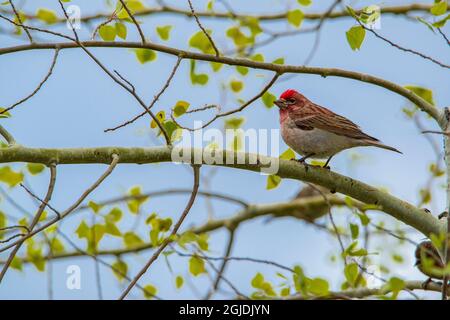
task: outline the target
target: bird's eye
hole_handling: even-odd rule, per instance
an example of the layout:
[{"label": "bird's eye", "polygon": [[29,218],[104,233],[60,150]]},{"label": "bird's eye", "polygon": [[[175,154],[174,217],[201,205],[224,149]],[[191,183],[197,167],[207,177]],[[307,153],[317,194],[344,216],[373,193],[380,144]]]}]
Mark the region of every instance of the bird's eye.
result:
[{"label": "bird's eye", "polygon": [[290,104],[294,104],[296,102],[295,98],[289,98],[291,99],[287,99],[287,102]]}]

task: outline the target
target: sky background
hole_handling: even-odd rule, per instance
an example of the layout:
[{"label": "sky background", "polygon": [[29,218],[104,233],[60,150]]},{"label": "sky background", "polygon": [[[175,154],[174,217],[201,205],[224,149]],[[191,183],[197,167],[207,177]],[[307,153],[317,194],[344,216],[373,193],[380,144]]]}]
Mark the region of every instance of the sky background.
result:
[{"label": "sky background", "polygon": [[[52,76],[37,95],[14,111],[12,118],[1,121],[20,144],[32,147],[152,146],[161,144],[149,126],[149,119],[144,117],[127,127],[111,133],[103,133],[104,129],[114,126],[141,112],[141,107],[121,88],[114,83],[80,50],[62,50]],[[428,178],[428,167],[435,157],[430,146],[411,120],[404,115],[402,108],[410,105],[405,99],[382,88],[349,79],[300,74],[293,77],[283,76],[270,91],[277,95],[289,88],[297,89],[313,101],[353,120],[368,133],[401,150],[403,156],[375,148],[361,148],[344,152],[333,158],[332,169],[375,186],[386,188],[396,196],[412,203],[417,203],[419,191]],[[447,70],[421,58],[398,50],[368,34],[359,52],[352,51],[346,41],[345,32],[355,23],[350,19],[328,20],[323,26],[320,45],[310,65],[345,69],[370,74],[402,85],[411,84],[432,88],[436,105],[444,108],[450,100],[450,78]],[[288,266],[300,264],[309,277],[321,276],[338,286],[342,279],[342,265],[330,261],[331,254],[339,252],[336,239],[301,221],[285,218],[269,220],[262,218],[243,223],[237,230],[233,256],[274,260]],[[189,101],[193,107],[220,102],[226,110],[238,106],[237,99],[250,99],[271,79],[271,72],[251,71],[244,78],[228,65],[215,75],[207,63],[197,63],[197,69],[210,75],[208,86],[192,86],[189,79],[189,61],[183,61],[171,85],[155,106],[155,110],[169,110],[179,100]],[[104,183],[87,198],[98,202],[123,194],[133,185],[141,185],[144,192],[172,188],[190,188],[193,184],[191,170],[187,166],[165,163],[148,165],[120,165]],[[54,52],[42,50],[22,52],[0,56],[0,105],[8,106],[31,92],[47,72]],[[117,69],[135,85],[139,93],[149,101],[165,82],[175,62],[175,57],[158,53],[156,61],[141,65],[129,49],[98,49],[91,50],[110,70]],[[276,190],[265,190],[266,177],[257,173],[219,168],[211,181],[210,189],[245,199],[250,203],[269,203],[288,200],[294,196],[302,185],[299,181],[284,180]],[[382,17],[380,33],[397,43],[448,63],[448,48],[440,35],[434,34],[422,24],[405,18],[386,15]],[[94,263],[89,257],[54,261],[53,267],[54,297],[64,299],[97,299],[94,273]],[[186,284],[180,291],[175,288],[174,279],[162,257],[151,268],[139,282],[143,285],[150,283],[158,288],[158,295],[166,299],[200,298],[210,283],[207,276],[193,277],[188,275],[188,259],[173,255],[168,258],[175,274],[181,274],[198,288],[200,296]],[[58,165],[58,178],[51,205],[62,210],[71,204],[105,169],[105,165]],[[172,15],[154,15],[143,19],[142,27],[149,40],[180,48],[188,48],[188,38],[199,29],[194,20]],[[34,266],[26,265],[23,272],[9,270],[0,288],[0,299],[48,299],[47,274],[37,272]],[[392,274],[409,279],[425,279],[413,267],[413,247],[409,245],[400,246],[390,238],[383,238],[383,242],[374,241],[372,250],[383,252],[375,258],[390,267]],[[314,34],[301,34],[294,37],[283,38],[257,50],[269,61],[283,56],[287,64],[302,65],[314,42]],[[228,265],[227,276],[242,292],[251,293],[250,282],[256,272],[261,272],[275,284],[282,281],[276,275],[277,269],[270,266],[245,262],[232,262]],[[260,100],[240,114],[246,118],[244,128],[267,129],[278,128],[279,117],[276,108],[266,109]],[[229,0],[234,10],[245,13],[275,13],[298,7],[297,1],[260,0],[242,1]],[[176,219],[185,206],[188,195],[152,198],[144,205],[143,216],[153,212]],[[232,49],[232,45],[225,35],[225,31],[231,24],[225,20],[201,19],[204,26],[212,29],[216,44],[222,49]],[[100,266],[104,299],[116,299],[123,289],[109,268]],[[205,198],[198,197],[182,229],[203,224],[207,218]],[[92,212],[87,211],[75,214],[64,222],[63,230],[82,246],[85,242],[77,239],[74,232],[82,219],[90,220]],[[65,287],[68,265],[79,265],[82,273],[82,290],[69,290]],[[9,189],[3,184],[4,189],[32,214],[36,211],[36,205],[20,187]],[[71,2],[80,6],[83,15],[108,11],[105,1],[80,0]],[[222,229],[211,234],[210,255],[222,255],[228,234]],[[432,211],[436,215],[445,209],[445,197],[441,179],[434,187]],[[133,276],[151,255],[151,250],[137,255],[129,255],[125,259],[129,264],[129,275]],[[245,81],[245,89],[238,94],[228,93],[224,99],[220,87],[234,77]],[[236,205],[214,200],[215,218],[233,215],[240,209]],[[27,182],[37,194],[43,195],[47,187],[48,173],[30,177]],[[58,10],[57,1],[26,1],[23,10],[34,13],[39,6]],[[387,6],[410,3],[410,1],[343,1],[357,8],[372,4]],[[156,35],[155,26],[174,24],[169,41],[163,43]],[[0,34],[0,47],[9,47],[26,41]],[[305,12],[325,11],[333,1],[316,1]],[[100,246],[105,249],[122,246],[119,239],[106,236]],[[0,204],[2,211],[19,218],[23,215],[3,200]],[[274,30],[290,29],[287,22],[264,22],[265,27]],[[334,210],[336,218],[342,225],[352,219],[340,210]],[[392,263],[391,254],[401,252],[406,260],[400,264]],[[133,224],[135,218],[128,216],[120,223],[124,230]],[[421,117],[427,129],[437,129],[436,125],[426,117]],[[179,121],[191,127],[195,117],[185,116]],[[129,39],[139,39],[132,25],[128,25]],[[187,8],[185,1],[166,1],[176,7]],[[224,292],[215,298],[231,297],[229,288],[223,283]],[[205,9],[207,1],[194,1],[196,8]],[[141,292],[135,288],[129,298],[142,298]],[[386,217],[392,227],[407,227]],[[148,240],[145,226],[140,226],[141,237]],[[221,129],[224,122],[218,119],[213,126]],[[206,113],[195,119],[208,119],[213,113]],[[203,166],[202,175],[207,176],[211,169]],[[419,233],[411,233],[414,240],[423,239]],[[91,29],[83,28],[79,34],[88,35]],[[66,28],[59,26],[56,30],[69,33]],[[281,152],[287,148],[280,138]],[[14,164],[17,169],[25,168],[23,164]],[[374,211],[372,217],[385,217]],[[0,254],[0,259],[7,259],[7,254]],[[106,261],[113,262],[114,257],[106,257]],[[0,29],[7,25],[2,20]],[[443,32],[450,33],[448,25]],[[303,27],[314,24],[304,22]],[[224,9],[216,4],[217,11]]]}]

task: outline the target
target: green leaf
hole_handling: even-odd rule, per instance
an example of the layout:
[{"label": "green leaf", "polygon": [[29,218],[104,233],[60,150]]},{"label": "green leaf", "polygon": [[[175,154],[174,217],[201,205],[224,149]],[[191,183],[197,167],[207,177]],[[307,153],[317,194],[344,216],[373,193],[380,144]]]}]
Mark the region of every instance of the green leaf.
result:
[{"label": "green leaf", "polygon": [[289,11],[287,14],[287,19],[289,23],[298,28],[301,24],[303,20],[304,16],[304,14],[300,9],[296,9],[296,10]]},{"label": "green leaf", "polygon": [[53,238],[51,241],[51,248],[52,254],[54,254],[63,253],[65,250],[63,243],[57,238]]},{"label": "green leaf", "polygon": [[360,219],[361,223],[363,226],[367,226],[370,222],[370,218],[364,213],[359,214],[358,212],[358,216]]},{"label": "green leaf", "polygon": [[249,71],[250,70],[246,67],[242,66],[237,66],[236,68],[237,72],[241,74],[243,76],[247,75]]},{"label": "green leaf", "polygon": [[122,260],[118,259],[120,260],[116,260],[112,265],[114,275],[118,278],[119,281],[122,281],[125,277],[127,274],[128,269],[128,265]]},{"label": "green leaf", "polygon": [[201,274],[206,272],[204,260],[199,257],[196,254],[189,259],[189,270],[192,275],[197,276]]},{"label": "green leaf", "polygon": [[446,0],[442,0],[438,2],[437,2],[430,8],[430,12],[434,15],[437,16],[445,14],[447,10],[447,2]]},{"label": "green leaf", "polygon": [[[165,121],[166,115],[165,117],[165,112],[164,110],[160,110],[155,116],[159,121],[160,123],[164,123]],[[153,129],[158,127],[157,122],[154,120],[152,120],[150,126]]]},{"label": "green leaf", "polygon": [[176,278],[175,282],[177,290],[178,289],[179,289],[183,286],[184,282],[184,278],[180,275],[179,274]]},{"label": "green leaf", "polygon": [[9,187],[13,187],[22,182],[25,175],[21,172],[16,172],[12,170],[10,166],[5,166],[0,168],[0,181],[6,183]]},{"label": "green leaf", "polygon": [[36,16],[37,18],[42,21],[48,24],[53,24],[57,22],[58,18],[55,12],[55,11],[43,8],[39,8],[36,14]]},{"label": "green leaf", "polygon": [[127,28],[125,24],[119,22],[115,24],[115,29],[116,35],[124,40],[126,39],[127,35]]},{"label": "green leaf", "polygon": [[80,224],[76,230],[75,232],[78,236],[80,238],[86,238],[88,236],[89,232],[89,228],[85,221],[83,219]]},{"label": "green leaf", "polygon": [[12,261],[10,265],[11,268],[19,271],[23,271],[23,261],[19,258],[16,256],[15,256]]},{"label": "green leaf", "polygon": [[91,201],[88,202],[88,207],[92,209],[95,214],[96,212],[96,214],[102,209],[103,205],[100,205],[95,202],[91,200]]},{"label": "green leaf", "polygon": [[269,175],[268,174],[267,179],[266,189],[269,190],[276,188],[280,184],[281,180],[281,178],[279,176],[275,175]]},{"label": "green leaf", "polygon": [[283,65],[285,63],[285,59],[283,57],[279,57],[281,58],[278,58],[271,62],[274,64]]},{"label": "green leaf", "polygon": [[260,53],[258,53],[250,57],[251,60],[257,62],[264,62],[264,56]]},{"label": "green leaf", "polygon": [[224,122],[225,122],[225,129],[237,129],[241,127],[245,121],[245,118],[241,117],[229,117],[231,118],[227,118]]},{"label": "green leaf", "polygon": [[253,287],[262,291],[265,295],[270,296],[276,296],[276,294],[270,282],[265,281],[264,276],[260,273],[258,272],[252,280],[251,283],[252,287]]},{"label": "green leaf", "polygon": [[395,261],[395,262],[400,264],[404,262],[404,260],[403,256],[402,256],[398,254],[393,254],[392,257],[393,261]]},{"label": "green leaf", "polygon": [[433,105],[434,105],[433,93],[432,90],[429,89],[424,87],[412,85],[406,85],[405,88],[411,91],[422,98],[429,103]]},{"label": "green leaf", "polygon": [[209,78],[207,74],[196,74],[195,72],[195,68],[196,64],[195,60],[191,60],[190,67],[190,76],[192,84],[196,85],[194,84],[204,85],[208,82]]},{"label": "green leaf", "polygon": [[263,94],[262,98],[263,104],[264,102],[265,107],[270,108],[272,108],[274,105],[274,101],[276,100],[276,96],[267,91]]},{"label": "green leaf", "polygon": [[[128,194],[131,196],[136,197],[127,202],[128,209],[129,209],[131,213],[136,214],[139,212],[141,205],[147,201],[148,200],[148,196],[144,197],[142,194],[141,187],[139,186],[134,186],[129,190]],[[152,128],[156,127],[156,122],[152,121],[151,126]],[[160,118],[159,113],[155,117]]]},{"label": "green leaf", "polygon": [[252,287],[257,288],[255,289],[259,289],[261,288],[264,281],[264,276],[260,273],[258,272],[254,277],[251,282]]},{"label": "green leaf", "polygon": [[317,296],[324,296],[328,295],[329,291],[329,285],[327,281],[323,279],[319,278],[313,278],[309,283],[309,288],[308,288],[311,293]]},{"label": "green leaf", "polygon": [[120,236],[122,235],[121,232],[116,225],[112,222],[106,222],[105,225],[105,233],[109,234],[113,236]]},{"label": "green leaf", "polygon": [[[145,5],[139,0],[126,0],[125,3],[132,14],[136,13],[137,12],[145,10]],[[117,16],[120,19],[124,19],[131,20],[130,16],[129,16],[127,11],[124,9],[119,1],[117,1],[117,6],[116,10],[118,11]]]},{"label": "green leaf", "polygon": [[311,5],[312,1],[313,0],[297,0],[300,5],[307,6]]},{"label": "green leaf", "polygon": [[286,149],[279,157],[281,159],[288,160],[295,159],[295,155],[294,151],[290,148]]},{"label": "green leaf", "polygon": [[144,287],[144,297],[147,299],[153,299],[157,292],[157,288],[154,286],[149,284]]},{"label": "green leaf", "polygon": [[140,237],[133,232],[127,232],[123,235],[123,239],[124,243],[127,248],[133,248],[141,246],[144,242]]},{"label": "green leaf", "polygon": [[121,209],[117,207],[115,207],[105,216],[105,220],[108,222],[113,222],[115,223],[120,221],[122,217],[123,213]]},{"label": "green leaf", "polygon": [[99,34],[103,41],[114,41],[116,36],[116,28],[110,25],[102,25],[99,29]]},{"label": "green leaf", "polygon": [[185,113],[188,109],[190,105],[190,103],[186,101],[180,100],[179,100],[173,108],[173,112],[175,117],[179,117]]},{"label": "green leaf", "polygon": [[397,277],[391,277],[386,285],[386,287],[392,291],[392,299],[396,299],[400,291],[404,289],[406,285],[405,281]]},{"label": "green leaf", "polygon": [[36,163],[27,163],[27,168],[29,172],[33,175],[36,175],[42,172],[45,168],[46,167],[42,164]]},{"label": "green leaf", "polygon": [[347,40],[352,50],[359,50],[364,40],[365,36],[365,29],[361,26],[353,26],[353,27],[349,29],[346,33]]},{"label": "green leaf", "polygon": [[209,240],[209,236],[207,233],[203,233],[199,235],[197,235],[196,241],[201,250],[206,251],[210,250],[209,249],[209,245],[208,240]]},{"label": "green leaf", "polygon": [[446,17],[440,20],[439,20],[432,24],[433,26],[437,28],[441,28],[445,26],[446,22],[450,19],[450,15],[449,13]]},{"label": "green leaf", "polygon": [[243,89],[244,85],[242,81],[236,80],[231,80],[230,83],[230,87],[232,91],[236,93],[241,91]]},{"label": "green leaf", "polygon": [[[5,112],[0,114],[0,118],[7,118],[11,117],[11,114],[9,112]],[[0,112],[2,112],[6,109],[5,108],[0,107]]]},{"label": "green leaf", "polygon": [[[203,31],[199,31],[193,35],[190,39],[189,42],[189,46],[190,46],[199,50],[204,53],[209,54],[215,53],[214,49],[211,43],[208,38]],[[212,32],[212,30],[206,30],[206,31],[210,36]]]},{"label": "green leaf", "polygon": [[359,275],[358,269],[358,265],[355,263],[351,263],[347,265],[344,270],[344,273],[346,280],[350,286],[354,287],[356,285],[356,281],[358,278],[358,273]]},{"label": "green leaf", "polygon": [[359,234],[359,226],[356,224],[350,223],[350,227],[352,239],[354,239],[358,238]]},{"label": "green leaf", "polygon": [[154,61],[156,58],[157,57],[156,52],[150,49],[145,49],[139,48],[141,49],[133,49],[134,53],[135,53],[136,57],[141,64],[148,63],[146,62]]},{"label": "green leaf", "polygon": [[157,32],[159,36],[162,40],[166,41],[168,40],[170,36],[170,32],[173,26],[171,25],[167,25],[163,26],[158,26],[156,29]]}]

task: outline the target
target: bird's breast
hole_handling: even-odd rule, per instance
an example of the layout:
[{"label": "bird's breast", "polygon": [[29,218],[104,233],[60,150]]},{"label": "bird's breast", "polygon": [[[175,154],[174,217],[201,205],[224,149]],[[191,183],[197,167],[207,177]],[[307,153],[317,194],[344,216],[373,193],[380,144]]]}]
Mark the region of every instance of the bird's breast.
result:
[{"label": "bird's breast", "polygon": [[290,117],[283,122],[281,129],[281,134],[283,139],[288,146],[296,152],[302,155],[305,155],[314,153],[316,158],[326,158],[348,148],[353,146],[351,139],[323,130],[315,128],[311,130],[304,130],[296,126],[295,122]]}]

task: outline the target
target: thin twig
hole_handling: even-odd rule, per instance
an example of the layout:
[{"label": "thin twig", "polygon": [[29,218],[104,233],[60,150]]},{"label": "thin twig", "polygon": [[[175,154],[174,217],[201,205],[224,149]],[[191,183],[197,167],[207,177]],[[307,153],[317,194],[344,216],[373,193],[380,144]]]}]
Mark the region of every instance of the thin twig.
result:
[{"label": "thin twig", "polygon": [[225,248],[224,258],[218,270],[215,281],[214,281],[212,289],[208,292],[205,298],[205,300],[209,300],[214,294],[217,290],[219,286],[221,280],[226,268],[231,253],[234,242],[235,236],[235,230],[234,228],[229,230],[229,236],[228,241]]},{"label": "thin twig", "polygon": [[[179,55],[175,65],[174,66],[170,74],[165,83],[161,89],[154,98],[148,107],[146,107],[146,111],[145,111],[131,119],[115,127],[106,129],[105,128],[104,132],[108,132],[117,130],[118,129],[126,126],[134,122],[143,116],[147,113],[147,110],[150,110],[155,104],[157,102],[164,92],[169,86],[183,58],[182,55]],[[133,93],[135,91],[134,87],[131,83],[126,80],[123,81],[126,81],[132,88]],[[119,77],[123,79],[121,75],[119,73]]]},{"label": "thin twig", "polygon": [[[17,20],[21,25],[22,23],[22,19],[19,12],[16,9],[14,4],[12,0],[9,0],[9,3],[11,6],[15,16],[16,16]],[[24,28],[23,28],[31,44],[32,42],[33,44],[33,39],[28,29]]]},{"label": "thin twig", "polygon": [[[56,180],[56,166],[53,164],[49,166],[50,170],[50,178],[48,187],[46,195],[43,202],[39,207],[31,223],[28,228],[32,231],[39,221],[41,216],[44,211],[46,206],[45,203],[48,203],[51,199],[53,193]],[[6,273],[16,254],[19,250],[21,246],[27,238],[24,235],[15,246],[4,265],[0,273],[0,283],[1,283]],[[30,232],[27,233],[30,235]]]},{"label": "thin twig", "polygon": [[133,14],[130,10],[124,0],[119,0],[123,7],[126,11],[129,16],[135,25],[138,31],[141,38],[142,44],[145,45],[146,41],[145,36],[138,22],[135,18]]},{"label": "thin twig", "polygon": [[382,36],[377,32],[374,29],[366,27],[359,19],[355,19],[360,25],[361,27],[370,32],[378,38],[384,41],[394,47],[402,51],[411,53],[415,55],[419,56],[424,59],[428,60],[442,67],[446,68],[450,68],[450,65],[445,64],[431,57],[419,52],[412,49],[406,48],[399,45],[383,36]]},{"label": "thin twig", "polygon": [[437,28],[438,32],[440,33],[447,43],[449,45],[450,45],[450,41],[448,37],[446,35],[442,30],[441,28]]},{"label": "thin twig", "polygon": [[[76,200],[74,204],[64,211],[59,213],[57,217],[49,221],[38,228],[33,230],[25,236],[23,240],[25,240],[32,237],[38,233],[46,229],[60,220],[63,219],[71,213],[84,201],[86,197],[100,185],[112,172],[118,163],[119,161],[119,156],[116,154],[112,154],[112,161],[105,172],[88,188],[84,191],[82,195]],[[0,249],[0,253],[7,250],[15,245],[21,241],[18,241],[11,244]],[[42,200],[42,204],[48,203]]]},{"label": "thin twig", "polygon": [[197,23],[197,24],[209,41],[215,52],[216,57],[220,56],[220,53],[212,38],[205,28],[202,25],[197,15],[191,2],[191,0],[187,0],[192,14],[194,17]]},{"label": "thin twig", "polygon": [[16,142],[14,138],[9,132],[9,131],[5,129],[1,124],[0,126],[0,135],[5,139],[9,146],[12,146],[16,144]]},{"label": "thin twig", "polygon": [[190,131],[194,131],[205,128],[219,118],[227,116],[235,113],[240,112],[257,100],[263,96],[272,86],[277,80],[281,74],[277,73],[276,73],[269,83],[255,96],[237,108],[226,112],[216,114],[214,117],[203,125],[198,128],[191,128],[183,126],[178,123],[174,117],[173,112],[171,114],[171,119],[182,129],[184,129]]},{"label": "thin twig", "polygon": [[0,110],[0,115],[5,113],[13,109],[17,106],[25,102],[38,93],[38,92],[49,78],[52,75],[54,67],[55,67],[58,56],[59,51],[58,47],[55,51],[50,67],[46,75],[39,84],[34,90],[34,91],[22,99],[1,111]]},{"label": "thin twig", "polygon": [[75,38],[74,42],[97,64],[111,79],[122,87],[132,95],[150,116],[155,122],[161,131],[165,139],[167,145],[171,145],[171,141],[165,128],[158,119],[149,108],[148,109],[143,101],[132,89],[128,88],[126,84],[122,83],[119,78],[116,77],[80,42],[79,37],[72,23],[69,18],[69,17],[61,0],[58,0],[62,10],[67,20],[70,23],[72,31],[74,34]]},{"label": "thin twig", "polygon": [[194,182],[192,192],[187,204],[184,210],[176,224],[174,226],[169,236],[166,237],[163,242],[142,269],[138,273],[124,291],[119,298],[119,300],[123,300],[127,296],[130,291],[153,263],[159,256],[169,244],[176,235],[181,225],[188,214],[194,203],[198,191],[199,185],[199,175],[200,167],[197,165],[192,165],[194,173]]}]

